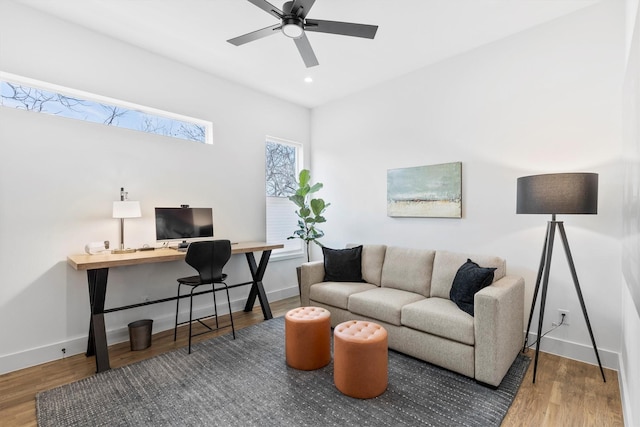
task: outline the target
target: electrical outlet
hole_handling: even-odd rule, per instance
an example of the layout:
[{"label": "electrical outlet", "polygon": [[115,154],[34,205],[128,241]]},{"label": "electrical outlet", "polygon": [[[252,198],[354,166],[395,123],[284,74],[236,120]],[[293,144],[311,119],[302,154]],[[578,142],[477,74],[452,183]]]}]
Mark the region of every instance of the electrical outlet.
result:
[{"label": "electrical outlet", "polygon": [[[557,321],[553,322],[551,326],[558,326],[561,324],[564,326],[569,326],[569,311],[564,309],[558,309],[557,317]],[[563,319],[563,314],[564,316],[564,322]]]}]

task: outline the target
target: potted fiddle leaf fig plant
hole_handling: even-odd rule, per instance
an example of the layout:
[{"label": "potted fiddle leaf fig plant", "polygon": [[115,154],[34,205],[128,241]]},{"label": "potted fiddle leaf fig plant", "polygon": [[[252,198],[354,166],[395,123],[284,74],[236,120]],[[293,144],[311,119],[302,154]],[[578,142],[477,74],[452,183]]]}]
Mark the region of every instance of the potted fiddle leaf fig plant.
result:
[{"label": "potted fiddle leaf fig plant", "polygon": [[324,236],[324,232],[317,227],[317,225],[326,222],[323,214],[330,203],[326,203],[322,198],[313,198],[314,193],[323,188],[323,183],[317,183],[311,185],[311,178],[309,170],[304,169],[299,172],[298,187],[295,193],[288,197],[299,209],[295,211],[298,218],[298,227],[288,239],[294,239],[298,238],[304,240],[308,263],[310,260],[310,245],[312,242],[322,247],[323,246],[318,240]]}]

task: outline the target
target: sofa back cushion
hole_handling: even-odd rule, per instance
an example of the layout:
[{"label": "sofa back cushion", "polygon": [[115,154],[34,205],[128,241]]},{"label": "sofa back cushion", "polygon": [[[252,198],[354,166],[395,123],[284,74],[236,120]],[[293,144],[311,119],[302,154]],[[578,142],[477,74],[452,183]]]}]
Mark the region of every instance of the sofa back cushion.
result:
[{"label": "sofa back cushion", "polygon": [[[384,245],[363,245],[361,259],[362,257],[362,266],[361,270],[363,279],[365,282],[379,286],[381,285],[381,276],[383,263],[385,258],[386,246]],[[356,244],[347,244],[348,249],[359,245]]]},{"label": "sofa back cushion", "polygon": [[403,290],[416,293],[429,298],[430,293],[431,279],[434,261],[435,251],[431,250],[402,248],[398,247],[387,247],[384,263],[382,269],[381,286]]},{"label": "sofa back cushion", "polygon": [[495,268],[493,282],[498,280],[505,276],[506,272],[506,263],[504,259],[495,256],[467,254],[444,251],[436,251],[433,266],[433,272],[431,282],[431,297],[437,297],[449,299],[453,281],[459,268],[469,259],[476,263],[482,267]]}]

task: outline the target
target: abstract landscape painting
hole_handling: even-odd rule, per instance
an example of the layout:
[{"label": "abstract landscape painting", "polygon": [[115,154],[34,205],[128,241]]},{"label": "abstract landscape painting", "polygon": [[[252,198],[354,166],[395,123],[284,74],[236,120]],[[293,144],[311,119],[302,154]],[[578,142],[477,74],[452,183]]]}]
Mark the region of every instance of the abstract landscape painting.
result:
[{"label": "abstract landscape painting", "polygon": [[387,215],[391,217],[423,217],[462,218],[462,166],[461,162],[450,163],[397,169],[391,169],[387,171]]}]

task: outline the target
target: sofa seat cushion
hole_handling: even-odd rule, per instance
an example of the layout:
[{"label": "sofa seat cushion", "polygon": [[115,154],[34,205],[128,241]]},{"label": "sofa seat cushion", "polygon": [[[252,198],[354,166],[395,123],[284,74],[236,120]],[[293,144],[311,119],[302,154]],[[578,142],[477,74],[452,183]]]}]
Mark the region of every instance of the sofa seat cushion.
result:
[{"label": "sofa seat cushion", "polygon": [[455,303],[445,298],[433,297],[405,305],[402,309],[402,316],[401,314],[402,325],[417,330],[469,345],[475,345],[474,326],[474,317],[459,309]]},{"label": "sofa seat cushion", "polygon": [[310,291],[309,298],[314,301],[320,302],[325,304],[347,310],[349,297],[353,294],[377,288],[377,286],[371,284],[359,282],[324,282],[315,284],[310,287]]},{"label": "sofa seat cushion", "polygon": [[391,288],[376,288],[371,290],[352,294],[349,298],[348,309],[350,312],[395,325],[401,326],[401,310],[403,306],[424,299],[423,295]]}]

